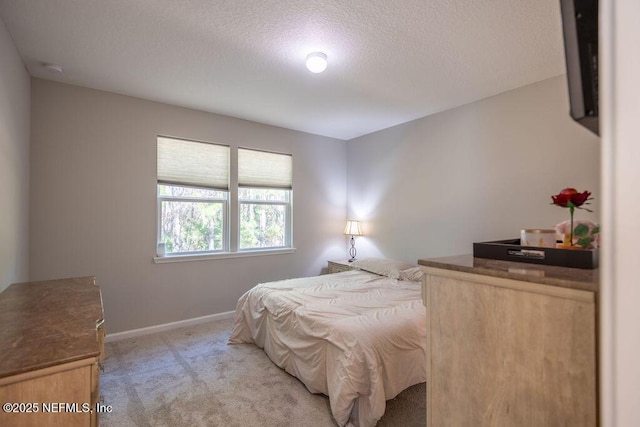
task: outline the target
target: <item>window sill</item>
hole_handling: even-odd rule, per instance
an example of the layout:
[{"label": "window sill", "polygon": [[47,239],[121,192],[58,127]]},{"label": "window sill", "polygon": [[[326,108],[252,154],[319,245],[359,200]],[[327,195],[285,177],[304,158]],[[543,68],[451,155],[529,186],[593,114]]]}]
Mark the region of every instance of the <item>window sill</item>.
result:
[{"label": "window sill", "polygon": [[152,257],[155,264],[165,263],[185,262],[209,260],[249,257],[272,255],[289,254],[295,252],[295,248],[284,248],[282,249],[273,249],[257,250],[234,252],[213,253],[184,255],[169,255],[161,257]]}]

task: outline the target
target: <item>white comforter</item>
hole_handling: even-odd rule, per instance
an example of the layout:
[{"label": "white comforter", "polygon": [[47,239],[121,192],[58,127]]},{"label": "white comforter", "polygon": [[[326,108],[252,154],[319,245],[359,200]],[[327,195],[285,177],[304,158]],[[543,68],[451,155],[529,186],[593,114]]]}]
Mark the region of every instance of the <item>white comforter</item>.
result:
[{"label": "white comforter", "polygon": [[421,298],[420,283],[396,280],[361,271],[351,271],[342,273],[259,284],[244,294],[238,301],[235,316],[235,324],[229,343],[254,343],[263,349],[274,363],[302,381],[312,393],[322,393],[329,396],[332,414],[339,425],[374,426],[384,413],[386,400],[391,399],[408,387],[425,381],[426,313]]}]

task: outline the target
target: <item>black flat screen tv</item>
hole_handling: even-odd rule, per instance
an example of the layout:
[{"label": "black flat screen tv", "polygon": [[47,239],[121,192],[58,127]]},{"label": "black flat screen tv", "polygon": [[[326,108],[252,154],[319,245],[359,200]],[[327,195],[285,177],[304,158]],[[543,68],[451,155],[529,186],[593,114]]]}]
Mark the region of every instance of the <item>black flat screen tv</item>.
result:
[{"label": "black flat screen tv", "polygon": [[598,73],[598,0],[560,0],[569,93],[570,103],[570,114],[573,119],[593,132],[599,135]]}]

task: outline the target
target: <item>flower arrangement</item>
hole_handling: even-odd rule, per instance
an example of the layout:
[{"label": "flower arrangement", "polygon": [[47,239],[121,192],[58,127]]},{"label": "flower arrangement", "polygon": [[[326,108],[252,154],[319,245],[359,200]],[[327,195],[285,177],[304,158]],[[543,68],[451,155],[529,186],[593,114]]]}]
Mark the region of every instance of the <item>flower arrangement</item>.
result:
[{"label": "flower arrangement", "polygon": [[570,216],[570,220],[559,224],[555,227],[557,232],[569,237],[564,241],[564,245],[570,247],[575,244],[584,249],[597,247],[599,240],[599,226],[589,221],[581,221],[574,227],[574,213],[575,209],[583,209],[589,212],[594,212],[583,206],[589,204],[591,194],[588,190],[580,193],[573,188],[565,188],[559,194],[552,196],[552,204],[565,208],[569,208]]}]

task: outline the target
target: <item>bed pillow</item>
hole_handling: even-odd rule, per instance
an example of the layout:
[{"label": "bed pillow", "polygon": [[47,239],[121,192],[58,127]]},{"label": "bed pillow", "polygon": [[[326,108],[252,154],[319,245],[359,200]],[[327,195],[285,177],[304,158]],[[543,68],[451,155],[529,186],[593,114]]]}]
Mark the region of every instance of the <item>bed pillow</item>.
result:
[{"label": "bed pillow", "polygon": [[400,279],[400,271],[414,267],[416,266],[399,261],[386,259],[374,258],[365,258],[363,259],[357,260],[352,263],[352,267],[362,270],[381,275],[386,276],[392,279]]},{"label": "bed pillow", "polygon": [[414,267],[406,269],[399,271],[399,279],[405,281],[411,281],[418,282],[422,281],[424,276],[424,272],[421,267]]}]

